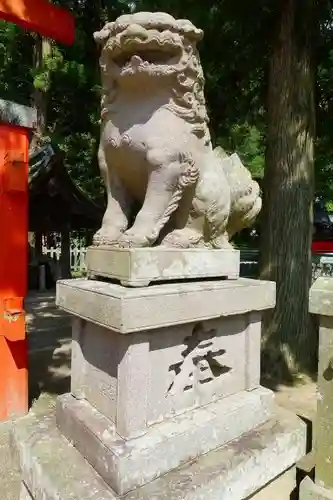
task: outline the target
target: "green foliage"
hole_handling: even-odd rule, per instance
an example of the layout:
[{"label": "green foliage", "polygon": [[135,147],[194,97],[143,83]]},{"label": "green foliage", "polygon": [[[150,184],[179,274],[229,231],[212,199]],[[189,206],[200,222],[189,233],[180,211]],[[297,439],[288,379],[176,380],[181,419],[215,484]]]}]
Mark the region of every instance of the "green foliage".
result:
[{"label": "green foliage", "polygon": [[251,125],[246,122],[243,124],[236,124],[232,126],[227,137],[221,137],[217,139],[217,143],[224,148],[227,152],[232,153],[235,151],[239,154],[243,162],[249,169],[255,178],[260,178],[263,176],[265,151],[265,139],[263,131],[262,131],[254,125]]},{"label": "green foliage", "polygon": [[0,21],[0,97],[5,99],[17,101],[23,104],[29,104],[32,85],[32,78],[30,72],[32,66],[33,44],[33,39],[31,35],[23,31],[19,27],[1,20]]},{"label": "green foliage", "polygon": [[59,48],[53,44],[51,50],[51,54],[47,55],[43,58],[42,67],[40,68],[33,67],[30,71],[33,78],[33,87],[44,92],[48,92],[51,88],[52,82],[52,75],[58,71],[60,71],[64,63],[63,56]]},{"label": "green foliage", "polygon": [[324,13],[321,28],[321,36],[319,40],[317,52],[318,67],[317,82],[317,133],[318,137],[317,141],[316,160],[316,184],[317,192],[321,192],[328,201],[333,204],[333,93],[332,89],[333,75],[333,8],[327,8],[326,15]]}]

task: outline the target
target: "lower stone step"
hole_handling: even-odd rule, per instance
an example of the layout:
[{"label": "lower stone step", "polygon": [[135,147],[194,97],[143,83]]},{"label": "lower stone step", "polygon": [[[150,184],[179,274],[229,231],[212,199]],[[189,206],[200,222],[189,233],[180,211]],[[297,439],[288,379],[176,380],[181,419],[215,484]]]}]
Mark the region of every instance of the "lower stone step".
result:
[{"label": "lower stone step", "polygon": [[[285,410],[278,409],[269,421],[238,439],[193,461],[120,498],[124,500],[212,500],[245,500],[295,464],[306,453],[306,425],[295,415]],[[39,419],[32,414],[19,420],[14,427],[12,439],[13,448],[18,455],[22,472],[23,488],[24,494],[34,500],[114,500],[118,498],[77,450],[64,437],[57,428],[53,416]]]},{"label": "lower stone step", "polygon": [[85,400],[79,400],[68,394],[59,397],[57,401],[57,424],[62,433],[82,454],[117,494],[122,495],[146,484],[185,463],[189,463],[198,457],[231,441],[259,426],[270,418],[274,409],[274,392],[260,386],[252,391],[242,391],[214,402],[209,405],[181,414],[150,427],[143,436],[127,440],[123,439],[116,433],[114,424]]}]

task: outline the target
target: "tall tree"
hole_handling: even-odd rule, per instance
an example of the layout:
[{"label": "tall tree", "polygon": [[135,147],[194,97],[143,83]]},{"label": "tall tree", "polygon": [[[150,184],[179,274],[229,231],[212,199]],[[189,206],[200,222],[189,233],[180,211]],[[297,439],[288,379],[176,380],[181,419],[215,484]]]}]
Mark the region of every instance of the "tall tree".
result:
[{"label": "tall tree", "polygon": [[264,206],[262,230],[261,269],[261,278],[276,281],[277,291],[276,308],[264,316],[264,337],[267,343],[270,363],[273,371],[276,358],[282,354],[277,365],[290,371],[299,368],[299,362],[303,363],[302,368],[309,367],[313,353],[310,348],[309,339],[311,328],[308,306],[311,272],[312,206],[314,194],[315,91],[314,66],[314,38],[317,33],[317,13],[315,0],[280,0],[270,59],[269,84],[267,106],[267,146],[264,185]]},{"label": "tall tree", "polygon": [[30,72],[32,66],[33,40],[30,34],[24,31],[16,25],[2,20],[0,20],[0,97],[6,99],[15,101],[22,104],[29,104],[31,96],[32,86],[32,78]]},{"label": "tall tree", "polygon": [[48,93],[50,89],[50,77],[49,62],[52,55],[52,42],[48,39],[35,34],[34,59],[34,66],[33,70],[34,76],[34,85],[32,97],[32,102],[37,112],[37,123],[30,146],[30,151],[33,152],[40,144],[47,133],[47,117],[48,97]]}]

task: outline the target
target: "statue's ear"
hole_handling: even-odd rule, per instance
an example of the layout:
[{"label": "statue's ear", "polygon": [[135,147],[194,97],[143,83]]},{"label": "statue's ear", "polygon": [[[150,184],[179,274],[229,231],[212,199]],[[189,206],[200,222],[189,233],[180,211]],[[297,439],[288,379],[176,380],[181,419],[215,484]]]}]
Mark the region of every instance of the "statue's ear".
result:
[{"label": "statue's ear", "polygon": [[216,154],[220,159],[227,158],[229,157],[227,153],[225,151],[221,146],[219,146],[214,149],[215,156]]},{"label": "statue's ear", "polygon": [[94,38],[95,42],[103,47],[111,35],[114,23],[107,23],[101,30],[94,33]]},{"label": "statue's ear", "polygon": [[202,40],[204,34],[203,30],[196,28],[189,20],[185,19],[179,19],[178,21],[177,19],[177,24],[179,31],[185,35],[185,37],[194,42],[198,42],[198,41]]}]

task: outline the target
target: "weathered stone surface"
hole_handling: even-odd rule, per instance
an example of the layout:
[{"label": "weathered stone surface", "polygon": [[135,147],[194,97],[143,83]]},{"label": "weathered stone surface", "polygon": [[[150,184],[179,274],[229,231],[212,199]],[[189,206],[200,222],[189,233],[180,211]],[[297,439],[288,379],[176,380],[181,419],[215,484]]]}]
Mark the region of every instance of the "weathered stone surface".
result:
[{"label": "weathered stone surface", "polygon": [[319,346],[318,389],[317,416],[315,426],[315,459],[316,465],[315,472],[316,482],[318,485],[328,489],[333,489],[332,459],[333,455],[333,424],[332,420],[333,406],[332,394],[333,388],[333,278],[319,278],[312,287],[310,293],[310,311],[315,314],[319,315]]},{"label": "weathered stone surface", "polygon": [[318,388],[317,415],[315,423],[315,447],[316,467],[315,471],[316,483],[328,489],[333,488],[333,423],[332,419],[333,411],[333,401],[332,397],[333,389],[333,317],[322,316],[320,319],[319,338],[319,351],[318,378],[317,382]]},{"label": "weathered stone surface", "polygon": [[247,498],[247,500],[289,500],[292,498],[291,495],[295,490],[297,485],[296,478],[296,467],[294,466],[275,479],[259,491]]},{"label": "weathered stone surface", "polygon": [[23,483],[21,483],[21,487],[19,500],[34,500],[27,488],[25,484]]},{"label": "weathered stone surface", "polygon": [[148,498],[156,500],[174,500],[239,500],[247,498],[289,468],[305,453],[306,437],[306,431],[305,424],[293,414],[285,411],[279,411],[276,417],[243,437],[221,448],[201,457],[191,465],[183,467],[127,495],[125,500],[136,500]]},{"label": "weathered stone surface", "polygon": [[80,319],[75,320],[73,328],[72,371],[71,392],[79,399],[85,398],[103,414],[115,423],[117,433],[126,438],[142,435],[152,425],[166,418],[207,404],[240,391],[250,390],[260,386],[260,357],[261,317],[260,313],[252,313],[181,325],[124,335]]},{"label": "weathered stone surface", "polygon": [[201,455],[237,438],[268,420],[272,414],[273,394],[268,389],[260,388],[253,391],[239,393],[206,406],[183,414],[151,427],[143,437],[125,441],[117,434],[115,426],[98,412],[85,400],[78,401],[70,395],[61,396],[58,400],[57,411],[57,422],[61,431],[77,448],[111,487],[119,494],[123,494],[156,478]]},{"label": "weathered stone surface", "polygon": [[57,285],[57,305],[73,315],[123,334],[180,324],[203,321],[209,319],[242,314],[269,309],[275,307],[275,283],[256,280],[242,279],[231,281],[212,281],[154,285],[150,287],[134,289],[123,287],[119,285],[98,281],[78,279],[77,280],[59,281]]},{"label": "weathered stone surface", "polygon": [[19,486],[20,474],[15,460],[11,456],[9,444],[11,431],[13,423],[14,422],[11,421],[0,424],[0,500],[17,500],[19,493]]},{"label": "weathered stone surface", "polygon": [[61,435],[56,427],[54,418],[49,416],[39,418],[31,414],[17,421],[14,427],[12,439],[13,452],[18,455],[22,474],[22,479],[30,492],[33,500],[115,500],[115,495],[76,449]]},{"label": "weathered stone surface", "polygon": [[230,279],[239,278],[240,260],[240,251],[232,249],[211,250],[207,249],[178,249],[161,247],[153,248],[119,249],[108,246],[102,247],[92,247],[88,248],[86,260],[88,275],[118,280],[125,286],[139,287],[146,286],[152,282],[175,280],[226,277]]},{"label": "weathered stone surface", "polygon": [[[249,498],[253,493],[287,470],[304,455],[306,442],[306,428],[304,423],[290,412],[279,410],[274,418],[239,439],[219,449],[200,457],[191,464],[175,470],[137,490],[124,496],[123,500],[240,500]],[[14,440],[20,454],[20,460],[23,473],[23,479],[31,492],[34,500],[116,500],[116,496],[96,474],[90,465],[85,461],[80,453],[65,439],[55,427],[52,419],[37,420],[29,415],[18,422],[14,432]]]},{"label": "weathered stone surface", "polygon": [[333,278],[325,277],[321,277],[323,278],[318,278],[312,286],[310,292],[309,307],[310,313],[322,316],[333,316]]},{"label": "weathered stone surface", "polygon": [[[212,150],[204,94],[204,82],[197,46],[204,33],[187,20],[177,20],[165,13],[136,12],[109,23],[94,36],[103,49],[100,60],[103,87],[101,137],[98,159],[106,186],[108,203],[102,227],[93,240],[95,244],[123,247],[149,247],[155,244],[173,247],[187,248],[207,246],[213,248],[230,248],[228,241],[234,233],[252,224],[261,209],[260,189],[236,154],[230,157],[219,148]],[[135,204],[140,209],[135,215]],[[132,218],[134,224],[129,228]]]},{"label": "weathered stone surface", "polygon": [[333,490],[329,490],[320,486],[316,484],[307,476],[302,482],[300,488],[300,493],[299,500],[333,500]]},{"label": "weathered stone surface", "polygon": [[297,468],[301,473],[303,477],[308,476],[312,477],[314,476],[315,464],[315,450],[313,447],[312,450],[300,460],[297,464]]}]

